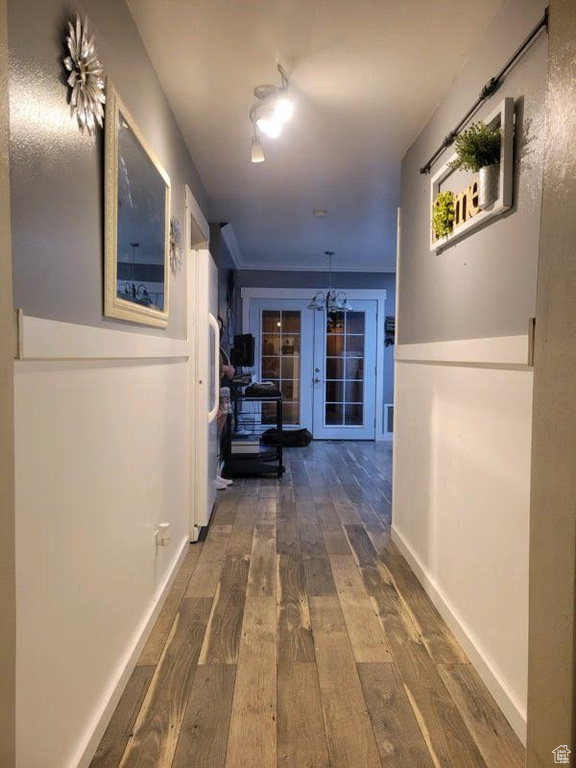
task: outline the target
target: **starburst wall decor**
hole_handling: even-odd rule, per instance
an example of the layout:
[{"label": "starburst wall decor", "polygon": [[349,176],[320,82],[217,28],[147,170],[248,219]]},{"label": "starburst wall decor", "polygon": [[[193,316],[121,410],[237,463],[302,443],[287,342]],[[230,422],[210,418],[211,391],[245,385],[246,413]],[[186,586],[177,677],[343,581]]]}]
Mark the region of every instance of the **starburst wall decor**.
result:
[{"label": "starburst wall decor", "polygon": [[103,69],[98,57],[94,35],[88,35],[88,19],[86,15],[83,20],[78,13],[74,22],[69,20],[66,41],[69,54],[64,60],[64,65],[70,73],[67,82],[71,89],[70,101],[71,113],[76,115],[81,132],[85,130],[91,135],[95,132],[96,124],[103,126],[105,96],[104,89]]}]

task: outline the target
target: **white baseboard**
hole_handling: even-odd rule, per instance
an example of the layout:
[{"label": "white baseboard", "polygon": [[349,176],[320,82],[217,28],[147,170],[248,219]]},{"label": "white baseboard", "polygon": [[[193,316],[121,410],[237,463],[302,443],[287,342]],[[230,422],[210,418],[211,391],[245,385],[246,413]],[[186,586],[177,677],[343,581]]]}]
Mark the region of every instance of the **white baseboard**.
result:
[{"label": "white baseboard", "polygon": [[423,564],[398,529],[393,524],[392,529],[392,540],[405,558],[434,604],[468,656],[473,665],[510,724],[524,745],[526,744],[526,711],[512,694],[475,638],[441,589],[427,572]]},{"label": "white baseboard", "polygon": [[90,763],[121,697],[159,614],[178,571],[187,553],[190,539],[188,534],[183,540],[165,579],[159,588],[147,614],[143,621],[136,631],[134,640],[119,664],[117,674],[104,695],[102,704],[86,734],[85,739],[78,750],[76,756],[70,765],[76,768],[87,768]]}]

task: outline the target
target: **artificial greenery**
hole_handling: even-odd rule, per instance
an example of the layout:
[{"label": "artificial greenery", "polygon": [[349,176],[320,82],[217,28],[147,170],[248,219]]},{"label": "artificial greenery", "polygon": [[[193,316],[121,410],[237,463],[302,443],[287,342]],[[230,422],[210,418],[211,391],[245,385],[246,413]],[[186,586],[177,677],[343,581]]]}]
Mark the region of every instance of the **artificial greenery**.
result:
[{"label": "artificial greenery", "polygon": [[451,233],[453,229],[455,212],[454,195],[451,191],[445,191],[437,194],[433,204],[432,217],[432,227],[437,240]]},{"label": "artificial greenery", "polygon": [[471,125],[468,129],[457,136],[455,140],[455,148],[458,158],[449,165],[454,168],[459,168],[465,171],[477,172],[483,167],[495,164],[500,162],[501,132],[501,127],[490,127],[480,121]]}]

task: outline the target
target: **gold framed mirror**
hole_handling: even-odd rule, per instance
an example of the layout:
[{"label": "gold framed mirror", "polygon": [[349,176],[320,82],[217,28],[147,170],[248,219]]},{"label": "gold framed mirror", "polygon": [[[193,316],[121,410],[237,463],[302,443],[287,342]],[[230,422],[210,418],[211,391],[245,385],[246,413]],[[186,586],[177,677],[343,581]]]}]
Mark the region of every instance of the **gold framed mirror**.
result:
[{"label": "gold framed mirror", "polygon": [[108,82],[106,95],[105,160],[105,271],[104,316],[160,327],[167,327],[169,312],[170,179],[143,136],[112,85]]}]

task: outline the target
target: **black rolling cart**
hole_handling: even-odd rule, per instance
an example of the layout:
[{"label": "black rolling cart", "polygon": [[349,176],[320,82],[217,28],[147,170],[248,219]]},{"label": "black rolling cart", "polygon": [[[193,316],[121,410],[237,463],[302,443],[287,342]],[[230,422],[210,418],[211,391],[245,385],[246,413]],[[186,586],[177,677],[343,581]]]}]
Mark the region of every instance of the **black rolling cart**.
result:
[{"label": "black rolling cart", "polygon": [[[267,397],[250,397],[240,393],[231,392],[232,412],[229,417],[227,435],[224,442],[224,454],[225,476],[234,477],[257,475],[275,475],[280,479],[285,471],[283,464],[283,433],[282,429],[283,413],[283,396]],[[262,404],[268,404],[275,407],[276,423],[268,425],[276,427],[276,445],[265,445],[261,443],[262,426]]]}]

